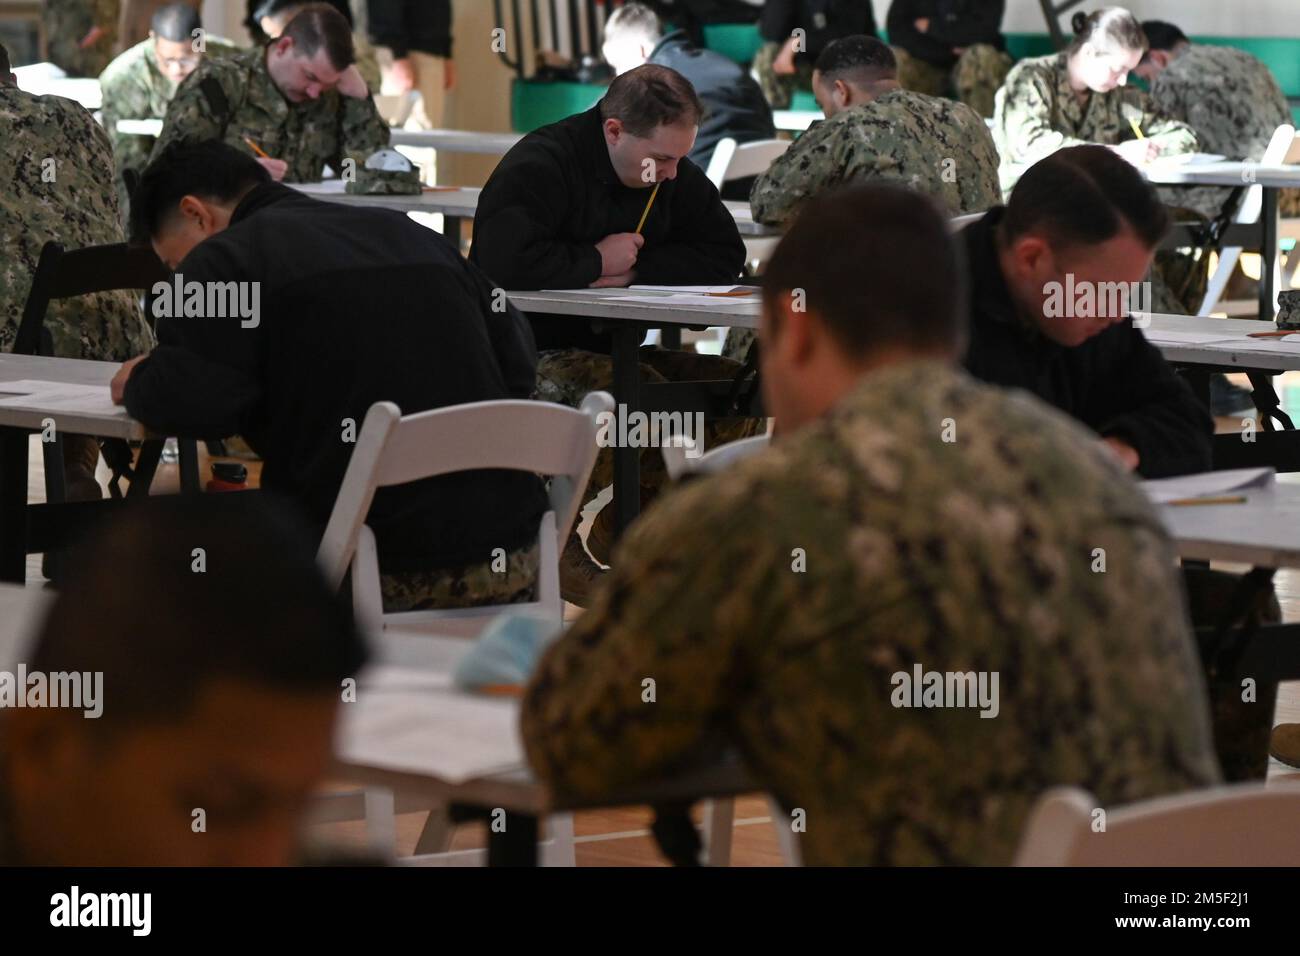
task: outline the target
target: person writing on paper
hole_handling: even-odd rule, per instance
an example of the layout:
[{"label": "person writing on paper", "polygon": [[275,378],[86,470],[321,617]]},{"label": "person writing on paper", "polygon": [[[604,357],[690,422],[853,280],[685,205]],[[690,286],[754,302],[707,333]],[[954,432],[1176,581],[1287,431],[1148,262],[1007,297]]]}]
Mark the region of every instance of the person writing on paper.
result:
[{"label": "person writing on paper", "polygon": [[[705,109],[690,83],[676,70],[646,63],[617,77],[596,107],[530,133],[506,154],[481,192],[475,218],[470,258],[504,290],[615,288],[632,285],[718,285],[735,283],[744,265],[745,251],[735,221],[704,172],[688,159]],[[593,331],[589,319],[535,314],[531,318],[539,350],[536,398],[577,407],[589,391],[611,389],[613,378],[609,333]],[[580,604],[608,558],[613,508],[600,509],[587,542],[594,563],[574,530],[563,557],[560,580],[567,600]],[[646,348],[641,351],[641,377],[647,382],[733,379],[742,364],[724,357],[677,350]],[[665,481],[660,450],[648,448],[642,456],[642,501],[649,501]],[[758,431],[759,421],[712,422],[706,429],[706,448]],[[612,480],[613,450],[601,448],[585,500],[589,503]]]},{"label": "person writing on paper", "polygon": [[1110,150],[1097,146],[1079,146],[1058,151],[1025,171],[1007,203],[961,231],[972,276],[970,291],[971,339],[965,365],[975,376],[991,383],[1025,390],[1067,412],[1097,432],[1123,466],[1149,479],[1206,470],[1211,466],[1212,419],[1190,389],[1137,327],[1129,311],[1149,310],[1149,302],[1133,301],[1132,289],[1145,299],[1142,287],[1156,249],[1170,226],[1169,214],[1141,173]]},{"label": "person writing on paper", "polygon": [[167,111],[162,132],[151,156],[156,159],[171,143],[220,140],[252,154],[249,139],[268,155],[257,159],[275,179],[291,182],[319,182],[327,165],[340,172],[344,157],[366,156],[388,145],[389,133],[354,62],[355,50],[347,21],[329,5],[313,2],[296,14],[275,41],[232,57],[206,60],[181,84]]},{"label": "person writing on paper", "polygon": [[1164,155],[1197,151],[1197,137],[1191,128],[1160,113],[1147,94],[1127,84],[1127,75],[1137,67],[1148,45],[1140,24],[1129,11],[1113,6],[1090,14],[1077,13],[1071,23],[1076,34],[1068,48],[1060,53],[1022,60],[1010,72],[996,99],[993,131],[1001,158],[1003,191],[1009,191],[1023,167],[1066,147],[1089,143],[1105,144],[1127,160],[1138,165]]},{"label": "person writing on paper", "polygon": [[[870,184],[829,192],[814,199],[782,239],[763,277],[761,381],[777,429],[771,447],[661,499],[622,540],[590,608],[543,653],[522,705],[522,737],[535,774],[554,793],[594,801],[733,750],[743,755],[757,788],[773,795],[787,812],[803,809],[802,858],[807,865],[1005,865],[1013,859],[1030,807],[1052,785],[1086,786],[1106,806],[1217,782],[1203,684],[1170,539],[1141,491],[1082,427],[1030,395],[981,385],[958,368],[966,333],[963,267],[942,215],[926,197],[897,186]],[[950,696],[946,710],[922,710],[922,673],[964,677],[971,694]],[[1093,573],[1096,547],[1105,547],[1112,573]]]},{"label": "person writing on paper", "polygon": [[[441,236],[394,210],[318,201],[276,182],[249,155],[211,141],[169,149],[146,169],[132,204],[132,241],[150,246],[186,287],[227,288],[241,288],[238,310],[217,298],[218,314],[194,316],[169,288],[160,298],[167,306],[158,319],[159,347],[123,366],[112,382],[113,397],[138,420],[164,434],[205,439],[240,434],[263,459],[262,487],[296,499],[323,528],[328,519],[368,410],[377,401],[392,401],[406,414],[473,402],[529,398],[535,382],[535,351],[526,319],[506,303],[498,303],[491,283]],[[547,502],[539,478],[524,472],[492,470],[460,473],[379,489],[367,519],[377,538],[381,592],[386,611],[532,601],[539,558],[537,528]]]}]

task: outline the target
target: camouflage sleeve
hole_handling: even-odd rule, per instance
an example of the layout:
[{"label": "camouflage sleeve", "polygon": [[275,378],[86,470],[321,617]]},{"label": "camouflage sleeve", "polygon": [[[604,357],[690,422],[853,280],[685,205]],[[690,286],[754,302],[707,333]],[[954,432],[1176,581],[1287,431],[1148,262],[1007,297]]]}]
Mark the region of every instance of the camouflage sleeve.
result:
[{"label": "camouflage sleeve", "polygon": [[[559,793],[596,800],[633,782],[668,772],[690,759],[716,716],[728,711],[728,690],[736,686],[737,636],[766,633],[770,622],[763,620],[764,595],[774,589],[761,560],[735,546],[739,540],[753,545],[751,514],[735,507],[725,516],[717,504],[717,478],[699,486],[674,491],[636,525],[616,550],[611,575],[581,619],[547,651],[534,673],[522,707],[522,733],[530,763],[540,778]],[[721,598],[723,581],[729,594],[744,597],[735,601]]]},{"label": "camouflage sleeve", "polygon": [[[216,68],[216,63],[205,59],[198,68],[182,82],[168,107],[161,133],[149,158],[153,159],[174,142],[199,142],[223,138],[228,120],[242,99],[242,92],[234,74],[229,71]],[[205,79],[214,78],[220,85],[228,101],[229,111],[224,115],[218,114],[201,85]]]},{"label": "camouflage sleeve", "polygon": [[1139,123],[1144,135],[1160,147],[1162,155],[1189,153],[1198,150],[1197,134],[1187,124],[1171,118],[1159,110],[1149,95],[1135,88],[1127,88],[1125,94],[1123,110],[1126,119],[1133,118]]},{"label": "camouflage sleeve", "polygon": [[340,140],[344,157],[350,154],[366,156],[389,145],[390,137],[389,128],[380,115],[371,96],[361,98],[341,96],[342,104],[340,118]]},{"label": "camouflage sleeve", "polygon": [[1040,70],[1025,68],[1014,68],[1008,76],[995,119],[1003,152],[1001,158],[1002,163],[1032,164],[1063,148],[1087,144],[1086,140],[1067,136],[1053,127],[1051,83],[1048,76]]},{"label": "camouflage sleeve", "polygon": [[751,189],[750,202],[754,220],[766,225],[781,226],[787,223],[800,205],[810,197],[840,181],[841,165],[836,161],[843,125],[824,121],[816,124],[806,132],[762,174],[757,177]]}]

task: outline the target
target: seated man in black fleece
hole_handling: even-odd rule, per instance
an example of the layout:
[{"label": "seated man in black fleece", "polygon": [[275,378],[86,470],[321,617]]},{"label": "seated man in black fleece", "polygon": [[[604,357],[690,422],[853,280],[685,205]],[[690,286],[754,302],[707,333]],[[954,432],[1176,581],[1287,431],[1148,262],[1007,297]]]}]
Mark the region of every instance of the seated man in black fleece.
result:
[{"label": "seated man in black fleece", "polygon": [[[132,236],[149,243],[187,291],[186,302],[162,294],[156,349],[125,364],[113,381],[113,395],[138,421],[167,434],[206,439],[240,433],[263,458],[262,487],[296,498],[323,527],[331,511],[362,422],[372,403],[391,400],[406,414],[468,402],[529,397],[535,380],[535,349],[526,319],[495,300],[492,285],[443,238],[395,211],[316,201],[271,179],[256,161],[227,145],[211,142],[168,150],[146,169],[132,203]],[[537,566],[537,526],[547,504],[540,479],[530,473],[494,470],[453,474],[378,490],[367,520],[376,535],[386,611],[531,600]],[[223,282],[239,289],[241,309],[232,317],[229,294],[199,317],[186,307],[189,289],[217,290]],[[492,569],[495,549],[505,550],[507,569]]]},{"label": "seated man in black fleece", "polygon": [[[994,384],[1025,389],[1082,421],[1098,433],[1128,468],[1149,479],[1209,469],[1213,422],[1204,407],[1122,308],[1112,309],[1116,282],[1128,289],[1145,280],[1157,247],[1170,226],[1166,209],[1138,171],[1105,146],[1087,145],[1060,150],[1027,170],[1015,188],[1006,207],[995,208],[963,231],[971,276],[971,331],[966,366],[975,376]],[[1145,292],[1142,308],[1150,309],[1150,291]]]},{"label": "seated man in black fleece", "polygon": [[[618,76],[595,108],[530,133],[506,154],[481,192],[475,216],[471,260],[505,290],[609,288],[632,285],[714,285],[735,283],[744,265],[744,247],[733,218],[704,172],[688,160],[705,110],[689,81],[670,68],[648,63]],[[531,319],[539,350],[537,398],[576,406],[588,392],[612,387],[609,335],[592,332],[589,318],[532,315]],[[676,350],[642,349],[642,379],[647,382],[720,380],[733,377],[742,366],[731,359]],[[580,604],[597,572],[574,531],[561,564],[561,584],[567,600]],[[660,450],[648,449],[642,456],[642,506],[646,504],[665,480]],[[706,448],[755,432],[761,423],[747,419],[709,426],[705,439]],[[597,559],[606,564],[613,508],[602,510],[587,541]],[[589,488],[589,499],[611,482],[613,452],[606,447],[599,454]]]}]

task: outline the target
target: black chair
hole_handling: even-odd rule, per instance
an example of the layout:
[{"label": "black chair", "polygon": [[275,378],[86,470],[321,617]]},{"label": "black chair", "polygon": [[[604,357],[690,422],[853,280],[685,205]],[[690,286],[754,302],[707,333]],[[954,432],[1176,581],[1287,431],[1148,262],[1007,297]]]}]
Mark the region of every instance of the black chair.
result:
[{"label": "black chair", "polygon": [[[52,338],[43,324],[50,301],[106,291],[151,289],[156,282],[168,280],[171,274],[151,250],[118,243],[67,251],[57,242],[47,242],[42,249],[12,350],[14,354],[53,355]],[[162,452],[163,439],[145,441],[133,468],[130,447],[123,441],[112,439],[103,442],[103,454],[113,473],[108,487],[113,498],[121,497],[120,479],[127,476],[134,494],[146,494]],[[57,440],[43,444],[48,501],[56,503],[66,500],[61,446]],[[197,449],[193,441],[180,442],[182,490],[197,491],[199,487]]]}]

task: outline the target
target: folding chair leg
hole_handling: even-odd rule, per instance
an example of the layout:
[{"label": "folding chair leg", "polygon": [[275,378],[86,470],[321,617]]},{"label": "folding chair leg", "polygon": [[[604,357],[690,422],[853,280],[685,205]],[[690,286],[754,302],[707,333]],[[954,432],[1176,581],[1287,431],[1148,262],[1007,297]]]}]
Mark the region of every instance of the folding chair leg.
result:
[{"label": "folding chair leg", "polygon": [[561,867],[576,867],[576,851],[574,818],[572,813],[552,814],[546,818],[546,841],[542,846],[543,865]]},{"label": "folding chair leg", "polygon": [[445,805],[439,805],[431,809],[414,849],[413,855],[418,856],[445,852],[449,850],[454,832],[454,825],[451,821]]},{"label": "folding chair leg", "polygon": [[706,841],[705,860],[707,866],[729,866],[730,862],[734,821],[734,798],[706,800],[704,807],[703,826]]},{"label": "folding chair leg", "polygon": [[1219,303],[1234,272],[1243,250],[1238,247],[1231,247],[1221,250],[1215,273],[1209,278],[1206,292],[1197,314],[1201,316],[1209,316]]},{"label": "folding chair leg", "polygon": [[396,844],[395,819],[395,799],[392,791],[380,788],[366,788],[363,793],[366,835],[368,844],[372,850],[385,856],[394,856]]},{"label": "folding chair leg", "polygon": [[66,479],[63,455],[63,442],[56,437],[49,442],[42,441],[42,452],[45,475],[46,493],[46,500],[51,503],[61,503],[66,501]]},{"label": "folding chair leg", "polygon": [[178,441],[181,490],[184,494],[197,493],[202,490],[200,483],[197,442],[191,439],[183,439]]}]

